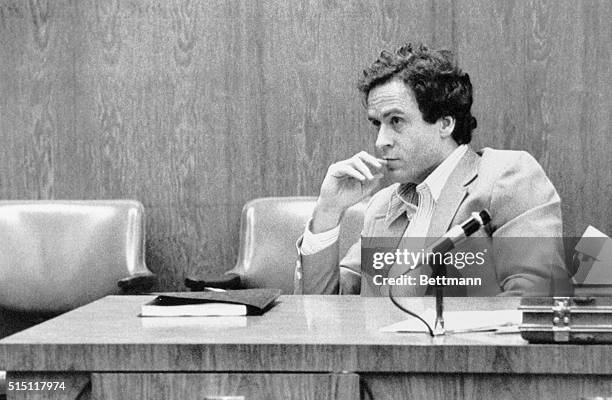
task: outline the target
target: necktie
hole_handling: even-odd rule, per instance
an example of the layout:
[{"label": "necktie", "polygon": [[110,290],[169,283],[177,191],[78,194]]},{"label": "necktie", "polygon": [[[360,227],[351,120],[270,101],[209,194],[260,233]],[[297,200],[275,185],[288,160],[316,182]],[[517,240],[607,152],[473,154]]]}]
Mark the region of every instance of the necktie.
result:
[{"label": "necktie", "polygon": [[[397,263],[390,268],[388,275],[389,278],[393,278],[405,276],[404,281],[408,284],[398,285],[394,285],[392,293],[396,296],[424,296],[427,289],[427,285],[419,285],[419,279],[421,275],[431,276],[431,268],[426,265],[414,265],[412,261],[416,257],[423,258],[425,239],[424,237],[411,237],[411,232],[415,232],[415,226],[411,226],[414,222],[415,213],[413,216],[407,215],[410,219],[399,243],[398,249],[408,258],[402,258],[402,263]],[[406,212],[409,209],[405,203],[412,204],[417,207],[418,214],[419,195],[416,189],[417,184],[411,184],[401,185],[397,193],[404,201],[402,206]],[[388,295],[389,286],[380,286],[381,295]],[[417,267],[411,270],[411,266]],[[408,265],[406,260],[411,261]]]}]

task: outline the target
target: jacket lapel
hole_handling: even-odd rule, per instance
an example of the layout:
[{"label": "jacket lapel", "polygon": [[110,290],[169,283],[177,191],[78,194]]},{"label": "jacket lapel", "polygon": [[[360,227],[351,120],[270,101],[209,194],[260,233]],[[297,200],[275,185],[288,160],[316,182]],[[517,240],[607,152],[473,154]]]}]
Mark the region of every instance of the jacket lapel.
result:
[{"label": "jacket lapel", "polygon": [[433,242],[447,231],[459,207],[468,194],[469,185],[477,175],[477,172],[480,161],[480,156],[469,147],[468,149],[451,174],[448,179],[442,190],[433,212],[427,236],[429,243]]}]

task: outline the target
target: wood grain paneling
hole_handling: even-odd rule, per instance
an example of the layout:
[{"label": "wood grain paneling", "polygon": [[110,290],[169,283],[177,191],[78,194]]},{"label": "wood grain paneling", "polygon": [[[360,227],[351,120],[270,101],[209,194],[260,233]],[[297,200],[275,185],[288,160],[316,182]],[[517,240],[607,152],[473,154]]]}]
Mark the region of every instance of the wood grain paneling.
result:
[{"label": "wood grain paneling", "polygon": [[85,199],[134,198],[142,201],[148,212],[148,263],[161,277],[160,290],[180,289],[184,274],[198,270],[225,271],[235,262],[241,205],[254,197],[282,195],[315,195],[328,165],[362,149],[373,150],[373,136],[354,85],[363,68],[384,48],[393,49],[407,39],[456,50],[463,68],[469,72],[475,87],[475,112],[479,122],[475,145],[528,150],[541,162],[563,199],[566,235],[580,234],[589,223],[612,233],[612,213],[606,205],[612,194],[612,111],[611,32],[612,5],[605,0],[576,2],[453,0],[407,1],[266,1],[224,0],[202,1],[120,0],[86,1],[0,0],[0,197],[4,199]]},{"label": "wood grain paneling", "polygon": [[471,74],[475,88],[475,110],[479,123],[477,144],[502,148],[527,150],[539,161],[557,188],[562,200],[565,232],[566,236],[581,235],[589,223],[612,234],[612,212],[607,205],[612,194],[612,120],[612,72],[608,66],[612,60],[612,29],[604,21],[612,16],[612,4],[605,1],[556,2],[538,1],[525,2],[499,1],[457,0],[458,48],[462,67]]},{"label": "wood grain paneling", "polygon": [[234,396],[248,400],[354,400],[359,398],[359,377],[355,374],[166,374],[92,374],[92,399],[137,399],[158,400],[201,399],[221,399],[225,396]]},{"label": "wood grain paneling", "polygon": [[378,399],[399,400],[408,398],[416,400],[471,399],[488,399],[511,400],[531,399],[554,400],[578,400],[584,398],[609,398],[612,394],[612,380],[609,376],[563,375],[546,375],[542,376],[503,374],[442,374],[438,375],[426,374],[419,374],[399,375],[361,375],[362,384],[369,388],[374,397],[365,396],[363,400],[374,400]]},{"label": "wood grain paneling", "polygon": [[148,216],[147,239],[146,244],[147,264],[150,270],[157,273],[160,279],[158,285],[160,289],[174,288],[174,290],[182,290],[185,277],[190,274],[209,273],[228,270],[233,268],[237,259],[238,247],[238,240],[227,243],[228,237],[232,237],[234,226],[239,225],[240,213],[242,206],[238,204],[212,205],[172,207],[151,207],[147,209]]},{"label": "wood grain paneling", "polygon": [[72,116],[74,77],[70,60],[71,28],[70,7],[66,1],[4,1],[0,6],[0,139],[1,176],[0,181],[0,195],[4,198],[53,198],[56,193],[55,173],[60,132],[70,128],[72,120],[65,117]]}]

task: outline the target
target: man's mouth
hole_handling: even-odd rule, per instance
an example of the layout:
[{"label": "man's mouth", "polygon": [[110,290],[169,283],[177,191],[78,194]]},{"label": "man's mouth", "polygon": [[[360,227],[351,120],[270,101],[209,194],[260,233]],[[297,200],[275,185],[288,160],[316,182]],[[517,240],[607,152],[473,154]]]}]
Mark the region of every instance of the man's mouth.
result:
[{"label": "man's mouth", "polygon": [[386,166],[387,170],[391,171],[396,169],[400,167],[400,159],[396,158],[383,158],[386,162]]}]

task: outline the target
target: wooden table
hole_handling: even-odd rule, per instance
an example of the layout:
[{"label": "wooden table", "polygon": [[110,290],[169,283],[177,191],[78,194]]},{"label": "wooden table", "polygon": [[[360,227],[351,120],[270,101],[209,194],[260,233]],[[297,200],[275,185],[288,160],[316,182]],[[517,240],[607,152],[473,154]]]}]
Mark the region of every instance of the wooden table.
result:
[{"label": "wooden table", "polygon": [[[355,296],[283,296],[272,310],[260,317],[154,319],[137,317],[140,305],[153,296],[110,296],[60,316],[0,341],[0,369],[8,370],[8,382],[60,381],[65,383],[66,390],[48,391],[8,391],[9,398],[26,398],[115,399],[223,399],[235,399],[326,399],[406,399],[579,399],[583,397],[612,396],[612,345],[529,345],[518,334],[500,335],[489,333],[460,334],[434,338],[421,334],[382,333],[378,328],[406,318],[384,298],[363,298]],[[447,299],[447,309],[488,310],[514,308],[520,303],[518,298],[482,298],[478,299]],[[407,305],[417,311],[433,306],[433,298],[401,299]]]}]

